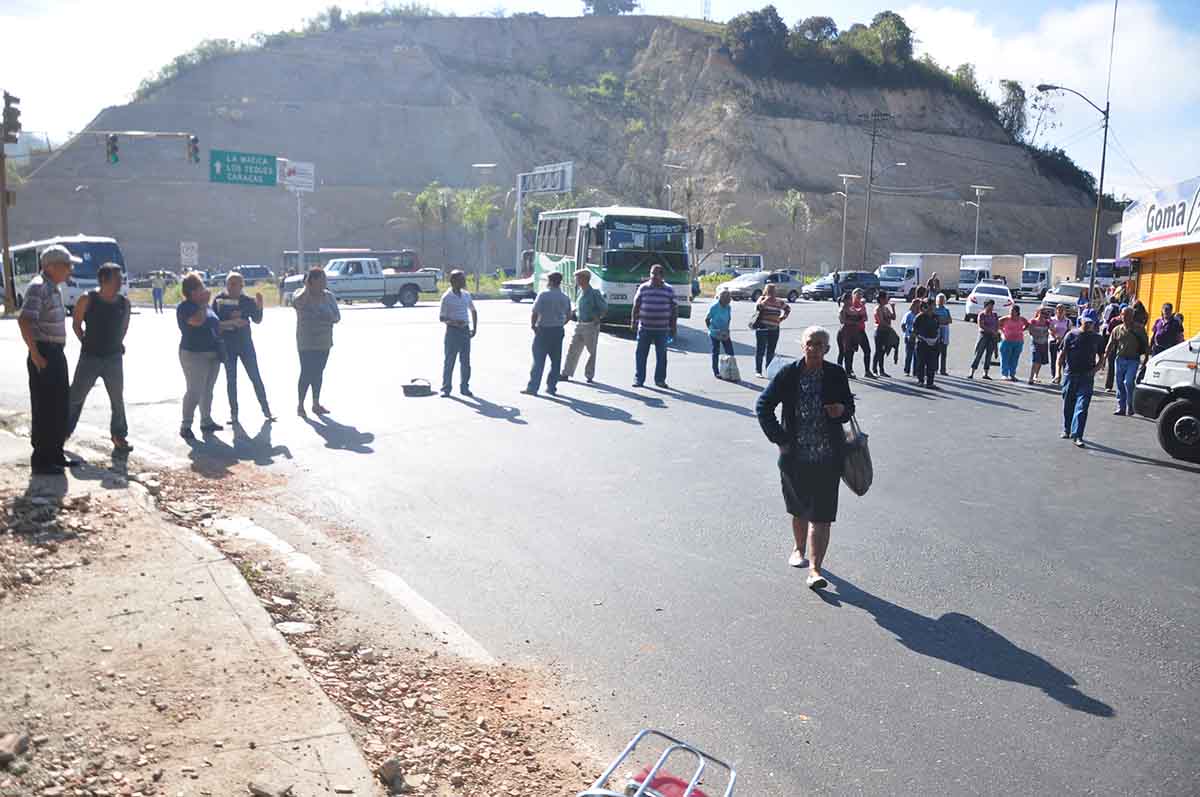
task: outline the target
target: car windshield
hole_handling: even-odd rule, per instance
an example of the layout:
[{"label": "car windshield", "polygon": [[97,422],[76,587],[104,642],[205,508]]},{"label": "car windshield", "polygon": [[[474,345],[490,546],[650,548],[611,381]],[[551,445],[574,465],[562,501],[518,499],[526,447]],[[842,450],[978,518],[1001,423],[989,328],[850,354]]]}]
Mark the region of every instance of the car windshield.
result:
[{"label": "car windshield", "polygon": [[1081,285],[1061,284],[1055,287],[1054,292],[1059,295],[1075,298],[1081,297],[1086,289],[1086,286]]},{"label": "car windshield", "polygon": [[878,275],[881,279],[900,280],[905,279],[906,267],[900,266],[881,266]]},{"label": "car windshield", "polygon": [[1010,296],[1009,292],[1007,288],[1002,286],[990,285],[980,285],[975,288],[975,293],[1002,296]]}]

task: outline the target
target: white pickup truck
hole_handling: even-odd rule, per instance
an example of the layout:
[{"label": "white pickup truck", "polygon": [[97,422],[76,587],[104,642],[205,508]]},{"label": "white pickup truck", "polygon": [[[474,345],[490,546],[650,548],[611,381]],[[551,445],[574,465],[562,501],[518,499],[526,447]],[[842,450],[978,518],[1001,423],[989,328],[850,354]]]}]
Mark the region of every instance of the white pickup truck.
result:
[{"label": "white pickup truck", "polygon": [[[433,292],[437,290],[437,279],[434,273],[408,272],[382,268],[377,258],[343,258],[329,261],[325,268],[328,289],[341,301],[349,303],[354,301],[379,302],[390,308],[398,302],[407,307],[415,306],[421,292]],[[303,275],[293,275],[285,279],[283,289],[284,302],[290,305],[293,294],[303,285]]]}]

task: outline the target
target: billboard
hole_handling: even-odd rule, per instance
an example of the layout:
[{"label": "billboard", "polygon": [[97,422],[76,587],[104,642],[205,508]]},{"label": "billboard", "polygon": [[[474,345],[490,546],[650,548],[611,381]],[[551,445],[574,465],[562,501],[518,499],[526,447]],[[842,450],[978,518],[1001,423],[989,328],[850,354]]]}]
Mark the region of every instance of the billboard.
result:
[{"label": "billboard", "polygon": [[1170,246],[1180,246],[1193,243],[1200,243],[1200,177],[1196,177],[1158,191],[1131,204],[1124,210],[1120,232],[1119,256],[1124,258],[1137,253]]}]

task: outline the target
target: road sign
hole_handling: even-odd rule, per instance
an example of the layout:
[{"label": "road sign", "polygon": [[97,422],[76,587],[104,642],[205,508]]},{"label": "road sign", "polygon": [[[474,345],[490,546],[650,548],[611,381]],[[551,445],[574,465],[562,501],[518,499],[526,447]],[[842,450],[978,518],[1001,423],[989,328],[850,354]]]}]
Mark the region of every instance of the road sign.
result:
[{"label": "road sign", "polygon": [[280,183],[290,190],[296,191],[313,192],[315,188],[315,165],[310,162],[301,162],[279,158],[279,167],[278,174]]},{"label": "road sign", "polygon": [[573,190],[573,162],[564,162],[536,167],[532,172],[521,174],[519,188],[522,193],[558,193],[569,192]]},{"label": "road sign", "polygon": [[270,155],[212,149],[210,153],[210,182],[263,186],[276,186],[276,156]]},{"label": "road sign", "polygon": [[198,242],[190,241],[180,241],[180,266],[187,268],[194,268],[198,266],[198,255],[199,247]]}]

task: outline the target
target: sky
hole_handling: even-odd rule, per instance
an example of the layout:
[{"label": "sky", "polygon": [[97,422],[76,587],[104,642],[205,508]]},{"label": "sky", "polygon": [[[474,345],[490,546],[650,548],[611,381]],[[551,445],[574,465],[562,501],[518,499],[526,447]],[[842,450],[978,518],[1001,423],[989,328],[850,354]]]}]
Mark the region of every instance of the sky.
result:
[{"label": "sky", "polygon": [[[0,0],[0,31],[4,33],[0,62],[3,88],[20,97],[25,131],[48,131],[56,140],[85,127],[103,107],[126,103],[139,82],[205,38],[248,39],[254,32],[293,28],[331,4],[333,0],[209,0],[202,4],[163,0]],[[1016,79],[1031,86],[1044,82],[1070,86],[1103,107],[1113,6],[1109,0],[1052,3],[1041,0],[944,0],[940,2],[829,0],[823,3],[780,0],[774,4],[788,25],[808,15],[831,15],[843,30],[888,7],[902,15],[915,33],[917,54],[927,53],[946,66],[972,62],[982,83],[996,98],[1000,79]],[[1195,0],[1120,0],[1113,70],[1111,128],[1106,188],[1133,197],[1200,174],[1200,83],[1193,64],[1200,49],[1200,3]],[[1037,144],[1061,146],[1086,170],[1099,172],[1101,144],[1100,115],[1077,96],[1062,94],[1056,102],[1058,127],[1038,137]],[[463,17],[499,9],[565,16],[581,14],[582,3],[562,0],[435,0],[428,5]],[[642,13],[701,17],[703,0],[642,0]],[[767,0],[712,0],[712,20],[724,21]],[[343,10],[378,8],[380,0],[341,0]]]}]

